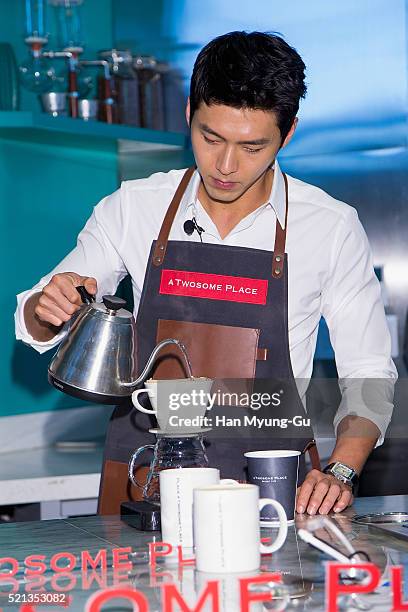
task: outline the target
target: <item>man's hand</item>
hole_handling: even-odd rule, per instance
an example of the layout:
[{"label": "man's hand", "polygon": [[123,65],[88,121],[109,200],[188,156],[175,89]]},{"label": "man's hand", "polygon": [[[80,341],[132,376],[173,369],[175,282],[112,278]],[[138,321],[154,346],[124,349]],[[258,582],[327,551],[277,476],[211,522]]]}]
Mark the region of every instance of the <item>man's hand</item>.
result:
[{"label": "man's hand", "polygon": [[95,295],[97,291],[97,284],[96,279],[89,277],[84,277],[72,272],[67,272],[54,275],[49,283],[44,287],[38,300],[37,306],[34,309],[35,314],[41,321],[49,323],[55,326],[59,326],[68,321],[77,310],[81,307],[82,303],[81,296],[75,287],[83,285],[88,292]]},{"label": "man's hand", "polygon": [[[351,487],[337,479],[332,474],[325,474],[319,470],[313,469],[308,473],[304,482],[298,490],[297,495],[296,512],[301,513],[306,512],[311,515],[328,513],[332,510],[339,513],[353,503],[353,497]],[[338,461],[342,462],[351,467],[360,474],[367,459],[381,433],[376,425],[370,420],[363,417],[348,415],[341,420],[337,428],[337,439],[335,447],[329,459],[328,464]]]},{"label": "man's hand", "polygon": [[307,474],[306,478],[297,493],[296,512],[301,513],[306,512],[311,515],[320,514],[327,514],[332,510],[339,513],[353,503],[353,497],[351,487],[337,479],[333,475],[325,474],[319,470],[313,469]]},{"label": "man's hand", "polygon": [[24,310],[24,317],[27,329],[33,338],[39,341],[49,341],[59,332],[59,328],[72,317],[75,312],[81,307],[82,301],[76,287],[83,285],[89,293],[95,295],[97,291],[97,282],[95,278],[82,276],[74,272],[67,272],[54,275],[40,293],[36,293],[27,300]]}]

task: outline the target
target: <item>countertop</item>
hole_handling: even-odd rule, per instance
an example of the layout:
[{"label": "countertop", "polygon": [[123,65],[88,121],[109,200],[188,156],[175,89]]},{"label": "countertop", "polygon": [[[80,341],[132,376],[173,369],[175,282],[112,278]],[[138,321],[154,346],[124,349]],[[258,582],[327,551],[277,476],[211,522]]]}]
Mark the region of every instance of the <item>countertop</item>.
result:
[{"label": "countertop", "polygon": [[5,453],[0,454],[0,505],[31,503],[42,501],[92,498],[98,496],[103,450],[102,445],[88,448],[65,448],[51,447]]},{"label": "countertop", "polygon": [[[191,566],[179,567],[172,561],[157,566],[156,575],[148,565],[148,543],[154,540],[160,541],[160,533],[140,532],[121,521],[119,517],[92,516],[83,518],[0,525],[0,557],[12,557],[18,560],[18,571],[14,577],[19,594],[27,594],[28,585],[24,573],[23,561],[30,554],[44,554],[47,571],[37,579],[49,593],[64,589],[65,596],[70,598],[69,609],[81,611],[85,609],[85,603],[93,593],[103,587],[112,587],[116,584],[122,587],[132,587],[143,593],[149,601],[149,611],[162,611],[160,583],[172,580],[192,608],[202,590],[206,579]],[[370,557],[381,569],[383,584],[375,594],[363,596],[362,601],[371,605],[370,609],[383,612],[391,609],[390,587],[387,583],[389,566],[395,564],[408,565],[408,542],[376,535],[365,526],[356,525],[350,520],[353,515],[371,512],[408,510],[408,496],[358,498],[353,507],[334,517],[335,522],[345,533],[356,549],[366,551]],[[280,607],[271,609],[324,610],[324,577],[326,556],[313,549],[298,538],[297,529],[310,519],[298,517],[296,525],[289,528],[288,538],[283,548],[271,556],[262,557],[261,572],[280,571],[294,596],[286,608]],[[239,612],[236,602],[238,583],[235,574],[222,577],[220,588],[223,598],[222,612]],[[105,550],[107,555],[107,571],[96,570],[83,573],[80,569],[80,555],[85,549],[94,557],[101,550]],[[58,577],[50,570],[50,561],[53,555],[63,551],[75,556],[76,564],[72,571]],[[113,548],[132,547],[132,568],[130,572],[112,569]],[[131,602],[115,600],[106,604],[106,610],[133,610]],[[0,601],[3,610],[17,610],[19,605],[7,603],[6,595]],[[48,605],[35,610],[60,610],[61,606]],[[271,531],[262,529],[262,535],[266,537]],[[0,586],[4,591],[7,587],[3,580]],[[0,571],[4,572],[7,566],[1,565]],[[268,609],[254,606],[256,610]]]}]

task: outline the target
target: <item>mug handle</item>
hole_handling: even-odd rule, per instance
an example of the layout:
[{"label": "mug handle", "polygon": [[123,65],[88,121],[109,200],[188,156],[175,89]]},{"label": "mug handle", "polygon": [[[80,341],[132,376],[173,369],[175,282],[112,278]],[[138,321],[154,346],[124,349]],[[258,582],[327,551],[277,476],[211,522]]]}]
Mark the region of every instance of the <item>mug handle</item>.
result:
[{"label": "mug handle", "polygon": [[152,414],[156,415],[156,412],[153,407],[152,410],[147,409],[142,406],[139,402],[137,398],[140,393],[148,393],[149,397],[154,397],[154,394],[150,395],[151,391],[145,388],[140,388],[142,389],[135,390],[132,394],[132,402],[135,408],[144,413],[152,415]]},{"label": "mug handle", "polygon": [[263,508],[269,505],[273,506],[277,512],[279,521],[279,529],[278,534],[275,540],[272,544],[268,545],[260,544],[260,552],[263,554],[268,554],[276,551],[280,549],[284,543],[286,539],[288,530],[288,525],[286,513],[282,505],[277,501],[273,499],[268,498],[264,498],[259,500],[259,511],[261,512]]},{"label": "mug handle", "polygon": [[136,450],[132,455],[128,467],[128,476],[133,485],[143,490],[145,485],[140,484],[136,479],[134,475],[134,471],[135,465],[137,459],[144,451],[149,450],[154,451],[156,445],[144,445]]}]

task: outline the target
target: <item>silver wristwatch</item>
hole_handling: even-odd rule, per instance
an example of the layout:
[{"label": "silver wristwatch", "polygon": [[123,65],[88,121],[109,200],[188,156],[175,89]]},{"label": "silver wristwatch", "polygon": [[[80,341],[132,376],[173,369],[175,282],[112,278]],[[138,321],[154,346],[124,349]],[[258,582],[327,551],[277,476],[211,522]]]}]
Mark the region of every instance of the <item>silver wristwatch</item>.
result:
[{"label": "silver wristwatch", "polygon": [[358,484],[359,477],[356,471],[352,468],[340,462],[334,462],[326,466],[322,471],[326,474],[331,474],[337,479],[345,483],[351,487],[353,492],[354,493]]}]

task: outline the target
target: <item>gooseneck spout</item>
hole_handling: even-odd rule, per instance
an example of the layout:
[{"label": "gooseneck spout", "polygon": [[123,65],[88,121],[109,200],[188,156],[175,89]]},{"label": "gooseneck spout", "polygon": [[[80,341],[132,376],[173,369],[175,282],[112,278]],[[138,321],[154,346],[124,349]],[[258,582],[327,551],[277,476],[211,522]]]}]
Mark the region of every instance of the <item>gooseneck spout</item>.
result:
[{"label": "gooseneck spout", "polygon": [[188,377],[192,378],[192,367],[185,347],[179,340],[172,338],[162,340],[162,341],[156,345],[151,354],[147,362],[145,367],[139,377],[135,380],[131,382],[126,383],[122,383],[122,386],[129,387],[136,387],[145,380],[155,361],[157,356],[161,349],[170,344],[176,345],[180,350],[185,364]]}]

